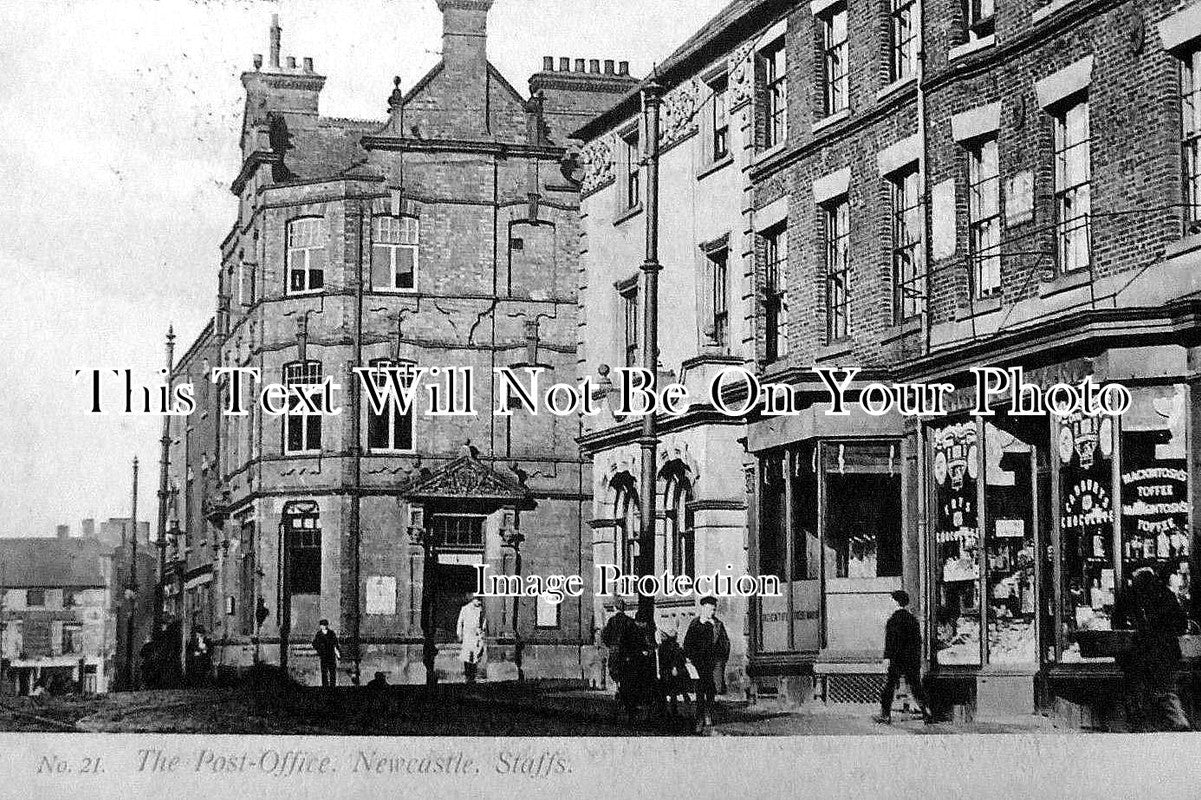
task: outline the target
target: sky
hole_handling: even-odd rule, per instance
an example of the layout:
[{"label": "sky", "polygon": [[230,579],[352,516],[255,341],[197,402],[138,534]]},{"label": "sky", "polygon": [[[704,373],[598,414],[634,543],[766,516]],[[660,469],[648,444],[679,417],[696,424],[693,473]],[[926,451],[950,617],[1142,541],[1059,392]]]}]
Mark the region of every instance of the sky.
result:
[{"label": "sky", "polygon": [[[0,2],[0,237],[0,270],[7,298],[0,327],[0,536],[52,535],[56,524],[69,524],[77,536],[81,519],[130,515],[133,458],[140,459],[138,518],[156,519],[160,416],[88,415],[88,383],[75,378],[75,370],[130,369],[138,382],[157,386],[165,359],[165,334],[170,323],[177,333],[177,356],[192,342],[214,311],[219,245],[235,219],[236,200],[228,188],[240,168],[238,143],[243,97],[239,74],[252,68],[253,53],[267,54],[271,13],[280,14],[284,56],[314,57],[316,71],[328,77],[320,102],[322,115],[382,120],[394,74],[410,87],[439,59],[441,19],[434,0],[227,0],[41,0],[36,3]],[[726,4],[724,0],[496,0],[489,18],[489,58],[514,86],[523,90],[545,56],[629,60],[634,74],[644,74]]]}]

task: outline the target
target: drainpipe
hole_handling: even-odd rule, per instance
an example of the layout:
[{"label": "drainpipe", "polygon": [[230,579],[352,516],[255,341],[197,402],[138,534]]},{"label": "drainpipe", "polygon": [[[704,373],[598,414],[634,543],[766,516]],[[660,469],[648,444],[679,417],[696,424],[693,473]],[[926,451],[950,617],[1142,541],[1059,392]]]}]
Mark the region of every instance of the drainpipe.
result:
[{"label": "drainpipe", "polygon": [[917,123],[917,134],[919,138],[919,170],[923,205],[922,222],[922,252],[924,264],[924,296],[922,304],[921,321],[922,355],[929,354],[931,347],[931,335],[930,306],[933,284],[931,271],[933,262],[931,240],[931,195],[928,171],[928,142],[926,116],[926,91],[924,83],[925,61],[923,0],[916,0],[915,7],[917,18],[917,52],[915,77],[917,89],[916,109]]}]

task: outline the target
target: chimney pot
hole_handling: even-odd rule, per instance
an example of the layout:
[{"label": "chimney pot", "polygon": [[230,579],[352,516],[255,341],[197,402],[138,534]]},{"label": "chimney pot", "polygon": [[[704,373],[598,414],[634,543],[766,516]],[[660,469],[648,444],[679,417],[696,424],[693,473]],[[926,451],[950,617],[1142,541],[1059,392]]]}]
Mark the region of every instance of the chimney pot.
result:
[{"label": "chimney pot", "polygon": [[61,539],[65,539],[69,537],[69,526],[64,524],[56,525],[56,534],[57,538]]},{"label": "chimney pot", "polygon": [[612,59],[606,59],[604,62],[604,73],[607,75],[613,75],[615,71],[615,61]]},{"label": "chimney pot", "polygon": [[554,56],[543,56],[543,71],[548,72],[554,72]]},{"label": "chimney pot", "polygon": [[618,61],[618,74],[621,76],[629,76],[629,61]]},{"label": "chimney pot", "polygon": [[564,72],[569,72],[571,69],[571,63],[570,58],[566,57],[560,57],[559,64],[559,71]]},{"label": "chimney pot", "polygon": [[598,74],[600,73],[600,59],[591,59],[589,63],[589,70],[591,73]]},{"label": "chimney pot", "polygon": [[263,58],[262,54],[254,54],[253,59],[253,66],[256,71],[261,69],[263,62]]},{"label": "chimney pot", "polygon": [[303,71],[307,73],[312,73],[314,69],[313,58],[311,57],[305,57],[303,60]]},{"label": "chimney pot", "polygon": [[286,61],[288,69],[293,70],[296,68],[296,61],[295,57],[287,57],[287,61]]},{"label": "chimney pot", "polygon": [[585,59],[581,58],[577,58],[575,61],[575,72],[585,72]]}]

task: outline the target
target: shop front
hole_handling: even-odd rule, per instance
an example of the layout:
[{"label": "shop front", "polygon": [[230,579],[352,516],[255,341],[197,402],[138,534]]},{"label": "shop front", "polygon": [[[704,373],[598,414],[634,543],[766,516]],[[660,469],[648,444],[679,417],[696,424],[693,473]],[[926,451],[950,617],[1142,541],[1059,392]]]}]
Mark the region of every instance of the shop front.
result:
[{"label": "shop front", "polygon": [[826,418],[820,410],[798,417],[753,424],[748,441],[756,459],[756,520],[752,528],[752,562],[760,575],[776,575],[784,588],[781,596],[757,598],[753,615],[751,674],[758,694],[792,701],[874,702],[884,681],[880,656],[885,621],[895,607],[889,595],[902,587],[917,596],[917,550],[906,530],[916,473],[910,442],[901,433],[900,419]]},{"label": "shop front", "polygon": [[[997,406],[994,416],[950,415],[921,424],[927,529],[924,545],[928,642],[935,689],[945,704],[971,710],[979,717],[1039,712],[1067,717],[1078,724],[1109,727],[1120,703],[1121,675],[1104,633],[1114,628],[1114,604],[1137,568],[1155,568],[1195,618],[1190,453],[1190,387],[1168,377],[1155,381],[1121,380],[1130,390],[1131,406],[1123,416],[1019,416]],[[1047,384],[1067,374],[1090,374],[1093,364],[1074,363],[1037,372]]]}]

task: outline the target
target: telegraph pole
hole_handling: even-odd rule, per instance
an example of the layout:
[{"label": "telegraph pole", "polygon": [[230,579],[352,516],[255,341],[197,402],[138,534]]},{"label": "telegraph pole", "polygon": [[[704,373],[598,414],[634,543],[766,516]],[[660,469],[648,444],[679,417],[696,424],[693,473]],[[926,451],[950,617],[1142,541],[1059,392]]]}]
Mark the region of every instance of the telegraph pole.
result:
[{"label": "telegraph pole", "polygon": [[[168,523],[168,498],[169,462],[171,438],[170,433],[170,415],[164,415],[160,443],[160,473],[158,495],[159,506],[158,511],[157,545],[159,552],[158,578],[155,588],[154,629],[153,634],[157,642],[162,625],[165,601],[166,555],[166,539]],[[168,382],[170,386],[173,366],[174,340],[173,326],[169,326],[166,342],[166,365]]]},{"label": "telegraph pole", "polygon": [[[643,279],[643,318],[644,322],[642,364],[650,375],[651,387],[657,382],[658,352],[658,279],[661,268],[658,258],[659,170],[659,118],[663,89],[652,77],[641,90],[646,144],[644,158],[646,179],[645,220],[646,241],[645,260],[642,265]],[[652,575],[655,567],[655,531],[657,431],[655,414],[642,414],[641,434],[638,439],[641,450],[641,487],[639,553],[639,575]],[[655,598],[653,594],[644,592],[639,581],[638,615],[653,621]]]},{"label": "telegraph pole", "polygon": [[126,690],[131,692],[134,688],[133,671],[134,652],[133,650],[138,587],[137,564],[137,502],[138,480],[138,460],[136,455],[133,460],[132,481],[130,565],[127,582],[126,595],[129,604],[125,635],[126,647],[123,682]]}]

